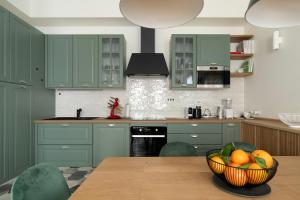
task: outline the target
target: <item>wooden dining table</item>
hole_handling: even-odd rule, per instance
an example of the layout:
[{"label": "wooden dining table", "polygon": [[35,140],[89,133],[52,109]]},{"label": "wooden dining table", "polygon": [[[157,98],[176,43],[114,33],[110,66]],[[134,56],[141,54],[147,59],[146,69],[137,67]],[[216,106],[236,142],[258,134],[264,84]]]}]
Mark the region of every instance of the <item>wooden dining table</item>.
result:
[{"label": "wooden dining table", "polygon": [[[218,199],[222,200],[247,199],[256,199],[258,198],[248,198],[239,196],[226,192],[214,184],[212,177],[213,175],[208,166],[205,157],[116,157],[105,159],[88,177],[70,198],[70,200],[203,200],[211,200]],[[272,189],[271,193],[258,199],[282,200],[293,200],[300,199],[300,157],[275,157],[279,163],[278,171],[274,178],[268,183]]]}]

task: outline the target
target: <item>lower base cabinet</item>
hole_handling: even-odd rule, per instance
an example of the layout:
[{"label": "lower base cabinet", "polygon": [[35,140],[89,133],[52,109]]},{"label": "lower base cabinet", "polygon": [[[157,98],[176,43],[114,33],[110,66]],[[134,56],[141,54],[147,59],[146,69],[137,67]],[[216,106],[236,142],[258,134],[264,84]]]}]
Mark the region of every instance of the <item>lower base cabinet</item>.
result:
[{"label": "lower base cabinet", "polygon": [[125,157],[130,155],[130,140],[129,125],[127,124],[106,124],[104,125],[94,125],[93,130],[93,167],[96,167],[103,160],[108,157],[115,157],[113,156],[121,157]]},{"label": "lower base cabinet", "polygon": [[39,145],[38,148],[38,163],[43,163],[48,162],[60,167],[81,167],[92,166],[92,146],[90,145]]}]

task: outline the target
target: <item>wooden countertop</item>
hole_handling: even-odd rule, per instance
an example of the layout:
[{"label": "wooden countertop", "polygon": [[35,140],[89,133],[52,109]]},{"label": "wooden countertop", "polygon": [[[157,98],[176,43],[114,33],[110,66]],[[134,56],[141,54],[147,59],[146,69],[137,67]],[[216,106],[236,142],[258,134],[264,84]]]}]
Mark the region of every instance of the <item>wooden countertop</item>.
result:
[{"label": "wooden countertop", "polygon": [[[103,161],[82,184],[71,197],[70,200],[129,200],[207,200],[205,199],[214,200],[255,199],[241,197],[230,194],[216,187],[212,181],[212,174],[207,165],[205,157],[160,157],[144,158],[132,157],[130,158],[109,158]],[[258,199],[283,200],[291,200],[299,199],[300,195],[300,157],[275,157],[280,163],[277,173],[273,179],[268,183],[272,189],[272,193]]]},{"label": "wooden countertop", "polygon": [[243,120],[243,123],[254,125],[260,126],[268,128],[276,129],[284,131],[296,133],[300,134],[300,129],[290,128],[290,127],[279,120],[271,119],[262,118],[260,119],[255,119]]},{"label": "wooden countertop", "polygon": [[79,124],[84,124],[88,123],[95,124],[101,124],[120,123],[141,124],[169,124],[188,123],[192,124],[209,123],[237,123],[241,122],[241,119],[221,119],[221,120],[216,118],[206,119],[192,119],[194,120],[175,118],[168,118],[165,120],[139,120],[123,119],[111,120],[103,118],[96,118],[98,119],[90,120],[35,120],[34,123],[41,124],[58,124],[62,123]]}]

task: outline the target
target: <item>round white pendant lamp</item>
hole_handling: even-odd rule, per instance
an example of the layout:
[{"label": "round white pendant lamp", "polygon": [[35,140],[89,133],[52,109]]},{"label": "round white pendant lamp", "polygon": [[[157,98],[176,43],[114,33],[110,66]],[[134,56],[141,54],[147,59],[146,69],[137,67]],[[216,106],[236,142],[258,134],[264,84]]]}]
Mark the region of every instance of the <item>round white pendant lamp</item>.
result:
[{"label": "round white pendant lamp", "polygon": [[277,28],[290,27],[300,25],[300,0],[251,0],[247,11],[245,17],[248,22],[253,25],[261,27],[270,28]]},{"label": "round white pendant lamp", "polygon": [[204,4],[203,0],[120,0],[120,10],[124,17],[133,23],[140,26],[150,28],[166,28],[181,25],[186,23],[192,20],[197,17],[202,10]]}]

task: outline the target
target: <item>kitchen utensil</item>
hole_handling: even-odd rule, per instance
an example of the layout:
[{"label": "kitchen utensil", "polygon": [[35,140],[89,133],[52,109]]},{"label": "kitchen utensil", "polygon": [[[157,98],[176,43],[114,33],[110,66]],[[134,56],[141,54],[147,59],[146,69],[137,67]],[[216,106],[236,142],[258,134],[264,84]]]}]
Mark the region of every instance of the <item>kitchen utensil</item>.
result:
[{"label": "kitchen utensil", "polygon": [[279,113],[278,115],[280,120],[287,125],[292,128],[300,128],[300,113]]}]

